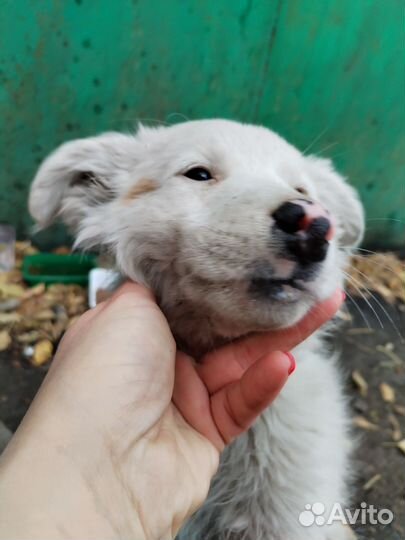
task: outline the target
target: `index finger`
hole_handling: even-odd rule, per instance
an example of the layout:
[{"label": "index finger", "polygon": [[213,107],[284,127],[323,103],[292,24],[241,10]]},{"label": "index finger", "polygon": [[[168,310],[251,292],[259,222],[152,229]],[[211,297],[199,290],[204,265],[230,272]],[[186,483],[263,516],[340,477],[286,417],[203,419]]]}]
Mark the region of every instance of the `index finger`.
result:
[{"label": "index finger", "polygon": [[240,379],[243,374],[251,365],[270,352],[277,351],[289,351],[306,339],[336,313],[345,298],[342,290],[337,290],[333,296],[317,305],[300,321],[292,327],[253,335],[247,338],[243,338],[210,353],[204,357],[202,364],[197,367],[199,373],[210,393],[216,392],[225,385]]}]

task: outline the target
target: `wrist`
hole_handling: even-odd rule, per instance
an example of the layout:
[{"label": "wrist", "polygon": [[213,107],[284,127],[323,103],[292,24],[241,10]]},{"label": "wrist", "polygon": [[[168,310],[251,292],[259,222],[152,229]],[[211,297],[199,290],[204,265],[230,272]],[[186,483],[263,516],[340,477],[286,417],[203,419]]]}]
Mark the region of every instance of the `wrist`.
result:
[{"label": "wrist", "polygon": [[109,464],[102,454],[93,455],[93,462],[91,467],[76,454],[74,448],[65,445],[61,436],[59,441],[57,432],[52,435],[42,426],[36,426],[34,432],[28,420],[19,429],[0,460],[0,540],[11,540],[25,538],[47,540],[74,538],[109,540],[125,538],[136,540],[149,540],[142,527],[141,519],[116,480]]}]

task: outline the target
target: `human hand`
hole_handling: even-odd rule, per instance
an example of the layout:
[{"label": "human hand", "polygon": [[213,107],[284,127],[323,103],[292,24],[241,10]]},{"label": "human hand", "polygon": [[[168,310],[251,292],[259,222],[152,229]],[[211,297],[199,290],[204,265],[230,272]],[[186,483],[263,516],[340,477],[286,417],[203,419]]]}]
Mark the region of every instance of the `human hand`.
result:
[{"label": "human hand", "polygon": [[166,321],[149,291],[139,285],[126,284],[107,302],[86,313],[65,335],[49,372],[25,419],[1,460],[1,483],[0,538],[110,538],[158,539],[172,538],[185,520],[204,501],[223,446],[249,427],[261,411],[271,403],[287,380],[292,367],[291,359],[283,352],[292,349],[334,314],[342,300],[340,291],[319,306],[293,328],[249,337],[206,356],[198,367],[183,353],[178,352]]}]

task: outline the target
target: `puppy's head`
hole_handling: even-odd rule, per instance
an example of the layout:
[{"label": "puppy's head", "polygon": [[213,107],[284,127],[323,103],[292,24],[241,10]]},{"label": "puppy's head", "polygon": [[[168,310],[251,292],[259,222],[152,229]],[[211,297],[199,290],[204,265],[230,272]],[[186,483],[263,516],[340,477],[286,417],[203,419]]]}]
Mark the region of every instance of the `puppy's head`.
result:
[{"label": "puppy's head", "polygon": [[329,296],[341,282],[346,248],[359,242],[363,232],[363,212],[355,192],[335,171],[330,161],[305,156],[273,132],[264,128],[220,120],[190,122],[170,127],[140,128],[135,136],[112,133],[64,144],[45,160],[38,172],[31,189],[29,205],[31,213],[40,225],[46,225],[59,215],[76,234],[77,245],[87,248],[103,246],[113,254],[122,273],[152,287],[170,318],[182,310],[191,317],[208,320],[220,336],[231,337],[256,330],[293,324],[318,300]]}]

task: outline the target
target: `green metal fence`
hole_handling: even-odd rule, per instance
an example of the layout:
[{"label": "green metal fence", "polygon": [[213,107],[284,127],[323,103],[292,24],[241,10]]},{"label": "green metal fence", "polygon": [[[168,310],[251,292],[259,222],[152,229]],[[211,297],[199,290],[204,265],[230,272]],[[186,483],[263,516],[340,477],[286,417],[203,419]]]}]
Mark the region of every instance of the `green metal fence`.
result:
[{"label": "green metal fence", "polygon": [[0,221],[16,224],[20,235],[27,233],[30,222],[26,209],[27,188],[38,164],[46,154],[62,141],[111,129],[132,130],[136,119],[176,122],[183,118],[226,117],[264,124],[273,128],[301,148],[333,158],[339,167],[360,190],[367,210],[368,243],[379,243],[389,247],[405,245],[405,144],[404,53],[403,0],[64,0],[0,0]]}]

